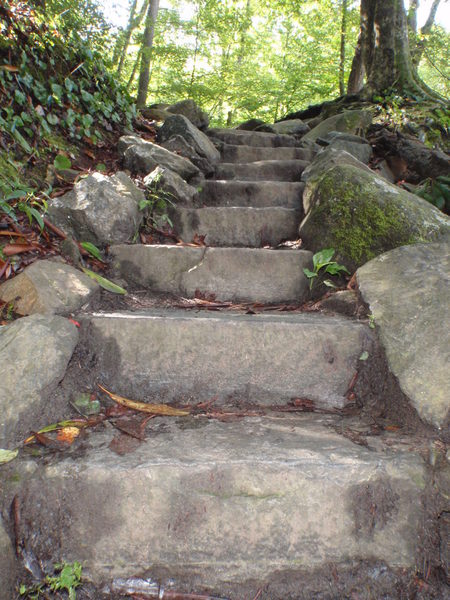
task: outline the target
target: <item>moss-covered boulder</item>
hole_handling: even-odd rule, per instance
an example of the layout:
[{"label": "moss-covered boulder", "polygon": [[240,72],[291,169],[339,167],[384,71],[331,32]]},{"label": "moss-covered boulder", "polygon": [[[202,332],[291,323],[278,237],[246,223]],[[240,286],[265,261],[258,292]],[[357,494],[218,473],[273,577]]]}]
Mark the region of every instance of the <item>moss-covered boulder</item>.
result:
[{"label": "moss-covered boulder", "polygon": [[418,242],[429,242],[450,236],[450,219],[430,204],[417,196],[387,182],[375,174],[352,165],[336,165],[324,172],[322,176],[308,180],[305,192],[309,200],[309,211],[300,226],[299,233],[305,246],[314,251],[331,246],[336,249],[338,260],[353,270],[382,253],[400,246]]}]

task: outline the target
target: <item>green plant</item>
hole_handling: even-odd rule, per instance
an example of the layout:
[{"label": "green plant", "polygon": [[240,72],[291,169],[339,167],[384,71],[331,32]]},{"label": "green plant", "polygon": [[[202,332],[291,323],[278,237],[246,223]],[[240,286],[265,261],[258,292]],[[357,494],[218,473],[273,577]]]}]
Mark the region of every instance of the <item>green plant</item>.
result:
[{"label": "green plant", "polygon": [[370,313],[368,316],[369,323],[369,327],[372,329],[375,329],[375,317],[374,315]]},{"label": "green plant", "polygon": [[[44,221],[41,213],[45,213],[48,207],[46,197],[38,198],[36,197],[33,191],[28,188],[23,189],[15,189],[3,197],[0,197],[0,210],[2,211],[13,220],[17,222],[17,217],[16,212],[19,211],[25,213],[31,225],[33,219],[38,223],[41,230],[44,228]],[[43,193],[43,197],[48,194]]]},{"label": "green plant", "polygon": [[173,228],[173,224],[168,214],[168,205],[174,206],[172,199],[174,196],[161,187],[161,179],[164,173],[164,169],[158,166],[146,179],[145,183],[147,187],[145,199],[139,203],[139,209],[146,212],[146,221],[155,226],[160,227],[166,224]]},{"label": "green plant", "polygon": [[414,193],[423,198],[435,206],[443,212],[450,213],[450,176],[439,176],[434,179],[429,178],[424,181],[415,189]]},{"label": "green plant", "polygon": [[[319,275],[319,271],[333,275],[338,275],[344,272],[349,274],[349,272],[345,266],[341,265],[336,262],[331,260],[335,254],[335,250],[332,248],[324,249],[314,254],[313,259],[313,271],[304,267],[303,272],[310,281],[310,289],[312,289],[315,280]],[[329,287],[336,287],[330,280],[324,280],[323,284]]]},{"label": "green plant", "polygon": [[55,564],[55,576],[47,575],[43,582],[29,586],[22,584],[19,588],[20,595],[31,600],[36,600],[48,597],[47,592],[50,591],[55,592],[61,590],[65,590],[68,594],[69,600],[76,600],[76,588],[81,585],[82,565],[76,561],[72,564],[67,563]]}]

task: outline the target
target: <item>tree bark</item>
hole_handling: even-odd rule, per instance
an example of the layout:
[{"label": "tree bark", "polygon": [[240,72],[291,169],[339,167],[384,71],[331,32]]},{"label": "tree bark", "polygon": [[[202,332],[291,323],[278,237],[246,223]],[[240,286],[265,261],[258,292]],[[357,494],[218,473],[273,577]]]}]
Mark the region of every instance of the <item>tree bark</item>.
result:
[{"label": "tree bark", "polygon": [[345,93],[345,55],[346,33],[347,11],[348,4],[348,0],[342,0],[342,14],[341,27],[340,50],[339,77],[339,84],[340,94],[342,97]]},{"label": "tree bark", "polygon": [[119,62],[117,70],[117,74],[120,75],[123,68],[124,63],[127,52],[130,42],[133,31],[140,25],[147,9],[148,0],[144,0],[140,13],[136,17],[137,0],[133,0],[131,5],[128,25],[123,37],[123,45],[121,49],[121,53]]},{"label": "tree bark", "polygon": [[159,0],[150,0],[146,17],[144,35],[142,45],[142,50],[137,99],[136,104],[138,109],[145,106],[147,97],[150,78],[150,68],[155,26],[159,8]]}]

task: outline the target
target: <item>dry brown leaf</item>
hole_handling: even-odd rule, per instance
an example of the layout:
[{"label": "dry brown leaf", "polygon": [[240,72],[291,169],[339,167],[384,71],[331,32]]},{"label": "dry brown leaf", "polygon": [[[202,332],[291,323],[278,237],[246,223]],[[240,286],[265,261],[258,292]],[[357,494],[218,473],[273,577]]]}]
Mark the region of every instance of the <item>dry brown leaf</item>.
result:
[{"label": "dry brown leaf", "polygon": [[164,404],[150,404],[143,402],[131,400],[118,395],[111,392],[99,384],[99,388],[107,394],[113,400],[119,404],[133,410],[149,413],[162,416],[186,416],[190,414],[190,410],[177,409]]},{"label": "dry brown leaf", "polygon": [[77,427],[65,427],[57,431],[57,440],[66,444],[71,445],[79,435],[81,431],[81,429]]}]

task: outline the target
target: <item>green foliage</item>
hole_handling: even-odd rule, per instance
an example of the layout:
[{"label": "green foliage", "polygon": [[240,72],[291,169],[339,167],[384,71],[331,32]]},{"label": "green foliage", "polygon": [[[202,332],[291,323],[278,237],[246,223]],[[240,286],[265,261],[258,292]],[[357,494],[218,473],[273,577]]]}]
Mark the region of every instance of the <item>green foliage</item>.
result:
[{"label": "green foliage", "polygon": [[76,589],[81,585],[82,567],[80,563],[74,562],[73,564],[63,563],[55,565],[55,575],[52,576],[48,575],[42,583],[30,586],[24,584],[20,585],[19,590],[20,596],[32,600],[37,600],[48,597],[48,592],[67,591],[69,600],[76,600]]},{"label": "green foliage", "polygon": [[172,200],[173,195],[161,188],[161,178],[165,170],[158,166],[147,178],[147,187],[145,197],[139,204],[139,209],[145,212],[145,217],[146,223],[158,227],[162,227],[167,224],[173,228],[173,224],[169,216],[168,211],[168,206],[175,206]]},{"label": "green foliage", "polygon": [[[344,272],[349,274],[349,272],[345,266],[340,265],[336,262],[331,260],[335,253],[334,248],[327,248],[329,249],[324,249],[318,252],[313,255],[313,266],[314,270],[312,271],[306,268],[302,269],[307,278],[310,279],[310,289],[312,289],[315,280],[319,275],[320,270],[323,274],[327,273],[331,275],[339,275]],[[324,284],[328,287],[335,287],[333,283],[329,280],[324,280]]]},{"label": "green foliage", "polygon": [[38,224],[41,230],[44,228],[43,214],[47,211],[48,206],[45,197],[37,198],[32,190],[19,188],[2,197],[0,194],[0,210],[17,223],[17,211],[24,213],[28,218],[30,225],[34,219]]},{"label": "green foliage", "polygon": [[[107,45],[109,30],[94,2],[87,0],[78,3],[67,0],[51,0],[44,3],[35,3],[34,9],[22,2],[14,1],[0,9],[0,129],[3,133],[4,141],[16,156],[34,160],[46,149],[54,150],[53,141],[57,135],[76,141],[88,138],[95,144],[102,138],[102,131],[121,126],[130,126],[135,113],[134,105],[124,87],[116,82],[103,59]],[[55,169],[67,168],[68,159],[59,154],[55,160]]]},{"label": "green foliage", "polygon": [[126,295],[127,291],[123,288],[114,283],[91,270],[84,267],[82,267],[83,272],[94,280],[104,289],[112,293],[122,295]]},{"label": "green foliage", "polygon": [[81,242],[81,246],[95,258],[103,262],[103,259],[100,250],[93,244],[89,242]]},{"label": "green foliage", "polygon": [[428,178],[413,191],[418,195],[449,215],[450,213],[450,176],[439,176],[435,179]]}]

